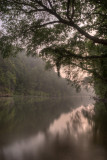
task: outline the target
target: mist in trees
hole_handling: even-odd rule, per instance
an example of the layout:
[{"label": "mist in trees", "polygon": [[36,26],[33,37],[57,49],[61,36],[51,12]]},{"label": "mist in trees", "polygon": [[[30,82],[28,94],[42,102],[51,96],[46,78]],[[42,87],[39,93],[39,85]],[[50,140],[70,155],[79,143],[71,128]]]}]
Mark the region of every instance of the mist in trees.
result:
[{"label": "mist in trees", "polygon": [[[104,0],[100,1],[94,0],[64,0],[60,1],[48,0],[12,0],[1,0],[0,9],[0,17],[2,21],[2,29],[0,33],[0,50],[1,54],[4,58],[12,55],[13,57],[17,53],[25,48],[28,55],[36,55],[38,54],[44,58],[48,62],[49,60],[51,64],[57,68],[58,74],[60,74],[60,68],[65,66],[66,70],[66,78],[75,77],[74,80],[75,83],[79,83],[78,73],[83,72],[87,72],[91,78],[91,83],[94,87],[99,97],[104,98],[107,96],[107,89],[107,65],[106,67],[107,59],[107,40],[106,38],[107,32],[106,28],[107,24],[107,4]],[[75,68],[79,68],[76,71]]]},{"label": "mist in trees", "polygon": [[32,56],[27,57],[24,53],[21,53],[15,57],[11,57],[7,59],[2,59],[4,58],[0,57],[0,94],[1,96],[5,95],[3,96],[15,95],[27,95],[46,96],[62,96],[70,95],[75,91],[74,88],[67,85],[67,81],[63,78],[57,76],[57,74],[53,69],[49,70],[46,70],[46,66],[44,61],[39,58],[31,57]]},{"label": "mist in trees", "polygon": [[[104,0],[0,0],[0,17],[2,24],[0,30],[0,94],[3,98],[0,102],[0,134],[1,148],[0,152],[2,160],[4,155],[3,151],[4,145],[7,141],[15,138],[14,134],[27,137],[25,136],[36,134],[40,131],[45,132],[49,125],[54,121],[61,115],[68,112],[66,126],[64,130],[64,135],[69,135],[69,138],[64,140],[64,136],[57,135],[56,138],[51,141],[45,148],[40,156],[40,159],[69,159],[73,158],[80,159],[107,159],[107,154],[105,153],[107,149],[107,69],[107,2]],[[94,105],[85,105],[82,101],[82,95],[84,96],[83,100],[88,102],[86,96],[90,94],[90,92],[95,101]],[[35,147],[33,144],[33,149],[29,150],[30,155],[28,157],[28,152],[22,159],[35,159],[35,155],[31,155]],[[13,145],[10,159],[14,158],[13,153],[19,160],[19,152],[17,152],[17,143],[16,143],[16,153]],[[88,94],[82,87],[83,83],[86,86],[94,89],[95,93],[93,96],[93,90],[88,90]],[[23,157],[23,150],[30,147],[29,143],[25,143],[26,145],[20,149]],[[66,97],[70,96],[70,104],[68,99],[64,102],[64,97]],[[65,78],[61,78],[61,72],[63,69]],[[76,93],[76,88],[78,91],[81,87],[82,91],[80,93]],[[79,106],[77,110],[71,111],[75,106]],[[14,96],[11,98],[4,98],[3,96]],[[61,124],[63,129],[63,123],[66,118],[64,117]],[[64,153],[71,154],[65,158]],[[47,140],[51,140],[46,132]],[[58,130],[61,126],[57,124]],[[76,156],[72,157],[74,151]],[[74,140],[76,140],[73,146],[72,144]],[[11,147],[6,146],[9,150]],[[8,153],[6,158],[9,159]],[[73,98],[78,95],[80,97]],[[59,158],[61,154],[63,158]],[[69,116],[70,121],[67,120]],[[63,97],[62,99],[57,97]],[[17,137],[16,142],[18,142]],[[62,129],[61,134],[63,133]]]}]

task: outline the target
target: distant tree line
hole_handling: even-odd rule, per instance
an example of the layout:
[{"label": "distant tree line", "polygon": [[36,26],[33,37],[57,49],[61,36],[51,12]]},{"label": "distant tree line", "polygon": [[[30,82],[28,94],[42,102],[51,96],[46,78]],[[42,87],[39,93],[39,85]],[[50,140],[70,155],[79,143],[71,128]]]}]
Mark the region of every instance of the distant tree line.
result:
[{"label": "distant tree line", "polygon": [[59,78],[55,72],[53,70],[49,71],[45,70],[45,63],[39,58],[34,58],[25,56],[25,54],[20,54],[15,57],[12,57],[5,59],[4,60],[0,54],[0,93],[1,97],[3,95],[7,96],[17,94],[29,95],[46,96],[60,96],[68,94],[71,94],[71,88],[67,86],[67,82],[63,78]]}]

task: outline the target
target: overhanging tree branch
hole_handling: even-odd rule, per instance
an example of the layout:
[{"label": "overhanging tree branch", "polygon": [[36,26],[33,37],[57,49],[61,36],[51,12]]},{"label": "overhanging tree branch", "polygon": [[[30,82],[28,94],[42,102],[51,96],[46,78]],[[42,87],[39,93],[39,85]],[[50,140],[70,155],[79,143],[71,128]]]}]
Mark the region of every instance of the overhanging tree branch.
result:
[{"label": "overhanging tree branch", "polygon": [[[102,59],[107,58],[107,55],[103,55],[99,56],[95,55],[97,56],[92,55],[94,56],[84,56],[72,53],[71,51],[64,49],[58,48],[60,49],[54,49],[52,50],[58,53],[62,53],[63,55],[63,57],[67,58],[71,57],[72,58],[86,60],[91,60],[98,59]],[[50,48],[50,50],[51,50],[51,49]],[[66,54],[63,54],[64,53]]]},{"label": "overhanging tree branch", "polygon": [[72,21],[70,25],[76,29],[78,29],[76,30],[87,38],[91,40],[95,43],[104,44],[102,45],[107,45],[107,40],[105,39],[100,39],[94,36],[92,36],[85,31],[73,22]]},{"label": "overhanging tree branch", "polygon": [[[37,0],[38,5],[39,3],[41,7],[42,6],[46,11],[47,12],[53,15],[58,19],[59,19],[60,22],[64,24],[68,24],[67,25],[72,27],[77,30],[77,31],[83,35],[87,38],[91,40],[95,43],[104,44],[102,45],[107,45],[107,40],[103,39],[100,39],[96,37],[92,36],[85,31],[72,21],[73,20],[68,21],[62,18],[61,16],[51,9],[47,8],[45,5],[44,6],[42,2],[38,1]],[[72,14],[74,14],[73,12]]]},{"label": "overhanging tree branch", "polygon": [[107,79],[102,76],[93,69],[94,70],[86,68],[82,66],[76,64],[72,62],[71,63],[71,64],[84,70],[89,72],[90,73],[91,73],[99,79],[103,80],[103,82],[107,83]]},{"label": "overhanging tree branch", "polygon": [[[38,10],[38,12],[40,11],[44,11],[50,14],[50,17],[52,14],[55,18],[55,20],[58,19],[60,23],[62,23],[68,26],[72,27],[77,30],[77,31],[88,39],[94,42],[95,43],[106,45],[107,45],[107,39],[104,39],[96,37],[91,35],[81,27],[72,20],[74,15],[74,8],[76,4],[75,3],[74,4],[75,0],[72,0],[72,13],[70,18],[69,14],[70,4],[70,0],[67,1],[67,10],[68,20],[65,19],[61,17],[60,12],[56,12],[55,8],[54,10],[53,8],[55,3],[57,3],[56,1],[54,2],[53,0],[53,5],[50,0],[48,0],[48,1],[50,5],[50,7],[47,7],[43,2],[45,1],[36,0],[22,1],[17,0],[9,1],[10,0],[5,1],[9,4],[10,7],[12,3],[14,9],[14,3],[15,4],[17,4],[20,10],[20,8],[22,4],[22,8],[23,12],[26,12],[28,15],[29,11],[30,13],[33,12],[33,14],[35,9],[35,14]],[[25,6],[29,8],[29,7],[33,8],[33,9],[26,11],[25,9],[23,10],[23,6]],[[16,8],[17,10],[17,5]]]}]

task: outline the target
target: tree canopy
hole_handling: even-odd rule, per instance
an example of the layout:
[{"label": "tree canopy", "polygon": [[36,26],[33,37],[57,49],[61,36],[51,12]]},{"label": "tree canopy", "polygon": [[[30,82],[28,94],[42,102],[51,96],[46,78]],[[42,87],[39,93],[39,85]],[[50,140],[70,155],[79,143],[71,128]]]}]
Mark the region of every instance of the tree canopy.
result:
[{"label": "tree canopy", "polygon": [[0,43],[1,54],[5,57],[13,53],[14,55],[19,49],[23,48],[26,49],[27,54],[31,54],[34,55],[39,52],[46,60],[50,60],[52,64],[57,66],[58,72],[62,64],[63,66],[68,66],[68,70],[76,66],[77,67],[81,68],[81,69],[97,76],[97,78],[104,79],[107,83],[107,79],[100,74],[99,73],[99,60],[107,58],[107,4],[105,0],[0,0],[0,16],[3,23],[4,30],[1,32],[1,36]]},{"label": "tree canopy", "polygon": [[7,32],[7,36],[11,36],[11,40],[19,40],[23,42],[27,45],[28,49],[33,49],[31,48],[37,49],[37,47],[42,45],[49,46],[63,44],[63,42],[70,45],[75,45],[73,44],[76,40],[77,44],[80,40],[82,42],[91,40],[93,43],[107,45],[106,32],[107,34],[106,26],[107,28],[107,3],[103,0],[98,0],[100,1],[94,0],[61,0],[63,1],[57,0],[21,0],[1,0],[0,2],[0,6],[1,18],[5,24],[5,28]]},{"label": "tree canopy", "polygon": [[[0,31],[0,51],[1,55],[5,58],[11,56],[15,56],[20,50],[24,49],[28,55],[34,55],[38,54],[44,58],[47,62],[47,67],[52,66],[56,66],[57,68],[58,74],[60,74],[60,69],[62,66],[65,71],[67,78],[75,82],[75,84],[82,83],[81,78],[79,78],[78,73],[82,73],[85,75],[89,75],[84,80],[93,84],[96,94],[99,96],[98,107],[96,107],[98,111],[96,115],[97,118],[104,117],[99,126],[102,124],[106,124],[107,110],[107,1],[105,0],[0,0],[0,18],[2,22],[2,28]],[[3,86],[4,78],[7,82],[7,76],[9,80],[7,84],[9,87],[11,82],[13,88],[13,81],[15,84],[15,76],[9,72],[4,74],[4,70],[0,70],[1,74],[1,82]],[[34,87],[36,84],[34,80],[37,78],[33,76],[30,78],[34,79],[29,84]],[[46,84],[44,79],[42,85]],[[31,73],[31,66],[28,73]],[[27,84],[25,80],[23,84]],[[52,78],[49,74],[52,83]],[[36,71],[38,74],[38,67]],[[32,75],[35,75],[33,71]],[[44,77],[40,77],[41,80]],[[26,78],[23,76],[19,76],[21,77]],[[52,88],[49,89],[52,91]]]}]

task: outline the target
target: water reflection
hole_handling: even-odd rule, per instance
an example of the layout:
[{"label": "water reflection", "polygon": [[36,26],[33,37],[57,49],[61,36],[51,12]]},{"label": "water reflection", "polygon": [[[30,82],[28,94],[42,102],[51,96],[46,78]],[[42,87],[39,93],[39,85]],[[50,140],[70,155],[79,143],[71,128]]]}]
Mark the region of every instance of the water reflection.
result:
[{"label": "water reflection", "polygon": [[[72,160],[70,159],[77,160],[106,160],[107,158],[107,152],[106,147],[93,141],[94,135],[95,122],[93,121],[93,117],[95,114],[94,110],[94,106],[90,103],[85,108],[82,104],[77,108],[76,104],[74,107],[70,106],[71,102],[59,100],[57,103],[55,101],[51,102],[49,101],[41,102],[37,103],[37,101],[32,105],[29,107],[26,106],[28,110],[28,113],[26,110],[26,114],[30,115],[32,112],[32,117],[30,116],[32,124],[33,130],[32,132],[28,132],[27,136],[22,136],[19,138],[17,138],[16,133],[17,132],[13,132],[15,134],[15,138],[11,139],[13,141],[8,141],[8,143],[6,143],[4,139],[5,143],[1,145],[1,150],[0,155],[1,160]],[[28,122],[29,118],[26,115],[27,121],[24,120],[24,123]],[[19,132],[20,131],[26,134],[23,130],[23,129],[19,128]],[[26,107],[22,105],[21,112]],[[11,131],[10,129],[11,135],[14,128],[12,124],[12,129]],[[58,110],[57,111],[56,107],[60,106]],[[16,123],[14,124],[21,125],[20,123],[18,123],[14,122]],[[34,111],[38,113],[34,114],[33,113]],[[32,127],[30,126],[29,125],[28,129]],[[41,115],[42,119],[39,119]],[[37,109],[35,110],[35,105]],[[15,111],[17,112],[15,113],[21,113],[19,112]],[[24,126],[22,122],[22,127]],[[2,131],[5,133],[5,130]],[[18,116],[14,116],[12,117],[16,117]],[[12,123],[14,123],[13,120]],[[44,110],[43,108],[44,105]],[[34,129],[37,128],[39,129]]]},{"label": "water reflection", "polygon": [[92,129],[92,125],[93,121],[91,119],[94,114],[94,107],[93,105],[89,105],[88,107],[87,105],[87,108],[83,106],[81,106],[78,108],[67,114],[62,114],[60,118],[59,119],[54,121],[54,123],[50,126],[49,130],[53,135],[53,133],[56,134],[54,133],[58,134],[56,133],[60,134],[64,134],[62,133],[66,130],[68,130],[69,135],[70,134],[72,134],[72,136],[78,137],[78,134],[82,134],[86,132],[87,132]]},{"label": "water reflection", "polygon": [[32,156],[36,158],[38,153],[39,153],[40,149],[43,148],[44,145],[43,145],[45,141],[45,135],[42,133],[38,133],[37,135],[26,140],[23,140],[19,142],[16,142],[9,146],[3,148],[3,154],[6,160],[21,160],[25,159],[25,155],[27,159],[28,157],[30,158]]}]

